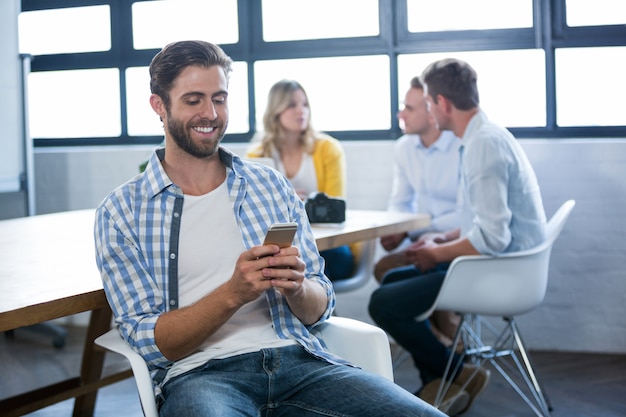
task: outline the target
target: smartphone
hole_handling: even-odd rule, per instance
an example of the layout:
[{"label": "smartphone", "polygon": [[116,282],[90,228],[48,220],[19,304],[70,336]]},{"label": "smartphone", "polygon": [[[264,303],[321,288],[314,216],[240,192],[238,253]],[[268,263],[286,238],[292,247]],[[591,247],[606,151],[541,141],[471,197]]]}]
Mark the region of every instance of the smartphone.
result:
[{"label": "smartphone", "polygon": [[270,226],[268,230],[264,241],[264,245],[269,244],[273,244],[277,245],[282,248],[291,246],[298,226],[296,222],[290,222],[288,223],[277,223]]}]

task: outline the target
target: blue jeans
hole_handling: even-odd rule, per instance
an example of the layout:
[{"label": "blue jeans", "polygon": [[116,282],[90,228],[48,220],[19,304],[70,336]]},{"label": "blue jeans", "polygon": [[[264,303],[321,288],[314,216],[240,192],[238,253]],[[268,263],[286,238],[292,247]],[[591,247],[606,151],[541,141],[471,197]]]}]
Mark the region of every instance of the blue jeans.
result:
[{"label": "blue jeans", "polygon": [[[443,282],[449,263],[439,265],[434,269],[424,273],[413,266],[401,267],[390,270],[383,278],[381,286],[373,292],[368,307],[369,313],[373,320],[390,335],[406,350],[410,353],[424,385],[433,380],[442,377],[450,354],[451,350],[442,344],[432,332],[428,320],[417,322],[415,318],[430,308],[434,302]],[[453,366],[458,362],[459,356],[455,354]]]},{"label": "blue jeans", "polygon": [[221,417],[240,416],[261,417],[296,416],[300,417],[313,416],[399,416],[430,416],[445,417],[445,415],[385,378],[362,370],[344,365],[334,365],[314,357],[298,345],[275,349],[266,349],[225,359],[211,360],[202,366],[174,378],[163,386],[163,401],[159,413],[161,417],[216,416]]},{"label": "blue jeans", "polygon": [[355,265],[354,257],[349,246],[346,245],[320,252],[320,254],[325,260],[325,268],[324,272],[327,277],[333,281],[345,279],[351,277],[354,270],[354,263]]}]

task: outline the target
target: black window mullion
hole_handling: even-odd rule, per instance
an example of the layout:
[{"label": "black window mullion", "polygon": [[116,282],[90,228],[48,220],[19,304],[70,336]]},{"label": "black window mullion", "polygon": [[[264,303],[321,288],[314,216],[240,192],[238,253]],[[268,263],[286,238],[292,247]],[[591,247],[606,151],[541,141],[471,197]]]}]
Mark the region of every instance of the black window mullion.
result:
[{"label": "black window mullion", "polygon": [[[626,46],[626,25],[617,25],[597,27],[568,27],[566,23],[566,0],[533,0],[533,28],[413,33],[408,33],[406,0],[378,0],[380,36],[337,39],[324,39],[278,42],[263,42],[262,0],[237,0],[239,31],[239,41],[235,44],[221,46],[234,60],[245,62],[248,67],[248,102],[250,131],[242,134],[228,134],[225,139],[229,142],[249,140],[256,129],[256,115],[254,63],[259,60],[374,55],[385,55],[389,56],[391,115],[391,129],[382,131],[329,132],[342,140],[396,138],[401,132],[396,116],[401,94],[405,86],[398,86],[398,54],[484,50],[541,49],[545,52],[546,102],[546,126],[537,128],[510,128],[520,137],[613,137],[626,136],[626,126],[602,127],[587,126],[566,128],[557,126],[555,49],[560,48],[615,46]],[[32,57],[31,72],[103,68],[118,68],[120,72],[120,99],[122,135],[116,138],[35,139],[35,146],[159,143],[163,137],[130,137],[128,133],[128,105],[126,97],[126,68],[147,65],[159,49],[137,50],[133,49],[132,18],[132,4],[137,0],[21,0],[22,11],[98,5],[109,5],[111,9],[111,51],[68,54],[43,55]]]}]

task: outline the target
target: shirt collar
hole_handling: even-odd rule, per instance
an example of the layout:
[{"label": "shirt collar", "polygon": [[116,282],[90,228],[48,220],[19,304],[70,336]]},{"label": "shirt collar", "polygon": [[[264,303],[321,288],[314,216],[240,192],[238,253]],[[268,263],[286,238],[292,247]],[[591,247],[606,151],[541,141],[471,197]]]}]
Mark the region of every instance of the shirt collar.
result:
[{"label": "shirt collar", "polygon": [[473,137],[475,133],[480,127],[487,119],[486,114],[480,109],[470,120],[467,126],[463,135],[462,140],[463,144],[467,144],[468,141]]},{"label": "shirt collar", "polygon": [[442,131],[438,139],[428,148],[422,143],[420,135],[416,134],[412,134],[408,135],[414,143],[415,147],[420,150],[433,152],[434,151],[439,151],[446,152],[454,145],[454,141],[459,140],[450,132],[446,131]]},{"label": "shirt collar", "polygon": [[[147,180],[147,185],[149,198],[153,198],[171,186],[176,186],[168,176],[163,167],[161,162],[165,156],[165,148],[158,148],[152,155],[146,167],[144,174]],[[240,176],[237,171],[242,167],[242,163],[241,159],[230,151],[220,146],[218,152],[221,161],[226,165],[227,169],[231,169],[236,174]]]}]

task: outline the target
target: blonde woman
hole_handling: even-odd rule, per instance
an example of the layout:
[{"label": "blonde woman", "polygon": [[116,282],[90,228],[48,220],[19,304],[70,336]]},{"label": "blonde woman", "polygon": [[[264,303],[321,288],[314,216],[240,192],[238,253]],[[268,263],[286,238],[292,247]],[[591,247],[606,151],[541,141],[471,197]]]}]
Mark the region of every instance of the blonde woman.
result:
[{"label": "blonde woman", "polygon": [[[272,158],[276,167],[292,184],[303,201],[313,192],[322,192],[331,197],[345,197],[346,183],[346,167],[344,151],[339,141],[325,134],[315,131],[311,124],[311,113],[308,97],[301,84],[293,80],[281,80],[273,85],[269,91],[268,100],[263,119],[264,131],[255,137],[247,154],[248,158],[262,157]],[[332,280],[344,279],[352,274],[354,261],[352,252],[348,246],[337,248],[321,252],[326,261],[325,273]]]}]

